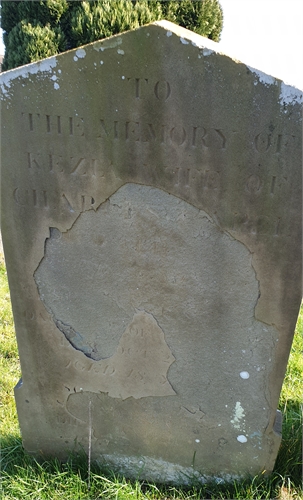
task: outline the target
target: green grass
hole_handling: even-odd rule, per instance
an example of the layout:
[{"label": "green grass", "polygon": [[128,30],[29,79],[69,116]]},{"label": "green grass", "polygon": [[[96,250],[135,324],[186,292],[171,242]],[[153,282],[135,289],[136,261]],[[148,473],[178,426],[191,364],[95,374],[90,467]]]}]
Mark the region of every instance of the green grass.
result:
[{"label": "green grass", "polygon": [[284,415],[283,428],[283,438],[274,472],[268,477],[260,476],[243,481],[226,484],[211,483],[202,486],[198,484],[189,488],[177,488],[146,483],[141,481],[131,481],[115,475],[112,471],[93,467],[88,478],[87,456],[83,455],[72,455],[65,464],[56,460],[40,463],[25,453],[22,447],[13,393],[13,388],[20,377],[20,370],[5,267],[3,261],[0,264],[0,438],[1,453],[0,474],[0,500],[30,499],[37,500],[82,500],[113,499],[124,500],[133,498],[138,500],[149,499],[169,500],[176,499],[275,499],[288,500],[303,499],[302,478],[302,436],[303,350],[303,305],[300,313],[283,388],[281,394],[279,406]]}]

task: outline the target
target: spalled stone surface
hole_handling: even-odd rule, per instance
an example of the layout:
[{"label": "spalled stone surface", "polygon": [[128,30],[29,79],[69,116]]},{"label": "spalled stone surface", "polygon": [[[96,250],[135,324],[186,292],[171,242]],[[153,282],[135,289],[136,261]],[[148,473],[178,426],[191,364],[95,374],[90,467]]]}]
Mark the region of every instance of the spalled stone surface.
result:
[{"label": "spalled stone surface", "polygon": [[281,422],[276,410],[301,299],[301,92],[219,52],[217,44],[167,22],[160,22],[2,74],[2,232],[23,377],[15,391],[18,413],[25,448],[33,454],[63,458],[78,445],[88,451],[90,434],[92,458],[132,477],[187,484],[192,477],[204,480],[213,477],[226,479],[272,470],[280,442]]}]

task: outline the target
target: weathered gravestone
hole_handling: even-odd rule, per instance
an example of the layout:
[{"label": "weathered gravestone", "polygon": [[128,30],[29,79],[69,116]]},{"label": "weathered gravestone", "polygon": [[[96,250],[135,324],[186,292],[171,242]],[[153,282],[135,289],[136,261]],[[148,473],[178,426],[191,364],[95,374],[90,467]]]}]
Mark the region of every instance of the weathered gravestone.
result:
[{"label": "weathered gravestone", "polygon": [[83,447],[87,452],[90,436],[92,457],[128,475],[160,481],[187,482],[194,475],[205,479],[210,476],[228,478],[272,470],[282,436],[277,406],[301,298],[301,92],[220,53],[217,44],[167,22],[160,22],[2,74],[2,231],[23,376],[15,391],[24,447],[35,455],[66,457],[69,451]]}]

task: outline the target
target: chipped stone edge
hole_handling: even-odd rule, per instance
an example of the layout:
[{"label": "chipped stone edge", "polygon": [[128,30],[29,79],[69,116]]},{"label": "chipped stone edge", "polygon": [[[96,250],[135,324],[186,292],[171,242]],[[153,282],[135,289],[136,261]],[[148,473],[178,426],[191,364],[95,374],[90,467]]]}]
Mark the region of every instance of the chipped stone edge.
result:
[{"label": "chipped stone edge", "polygon": [[303,91],[285,83],[282,80],[281,84],[280,95],[280,103],[281,105],[285,104],[289,104],[293,105],[297,103],[302,104],[303,102]]},{"label": "chipped stone edge", "polygon": [[279,99],[280,105],[293,105],[297,103],[303,103],[303,91],[295,87],[284,82],[280,79],[248,65],[244,61],[240,60],[224,49],[224,46],[207,38],[193,32],[168,21],[157,21],[151,24],[164,28],[167,32],[167,37],[171,37],[173,33],[180,37],[180,44],[187,45],[191,42],[192,45],[203,50],[203,56],[208,56],[212,54],[217,54],[229,57],[235,62],[245,64],[248,69],[254,74],[257,79],[254,84],[260,83],[268,87],[272,85],[280,85],[280,94]]},{"label": "chipped stone edge", "polygon": [[47,73],[51,72],[56,68],[57,64],[57,59],[56,55],[51,57],[34,63],[32,63],[4,72],[0,76],[0,86],[2,94],[5,95],[8,93],[11,86],[12,81],[20,77],[27,78],[31,75],[35,75],[39,73]]},{"label": "chipped stone edge", "polygon": [[[252,73],[257,77],[258,81],[268,87],[271,85],[277,85],[277,81],[275,77],[272,76],[254,68],[248,65],[245,66],[250,70],[251,74]],[[257,80],[255,83],[256,86],[257,82]]]},{"label": "chipped stone edge", "polygon": [[[220,44],[198,34],[184,28],[169,21],[161,20],[140,27],[133,31],[146,29],[150,26],[157,26],[164,29],[167,37],[171,37],[173,33],[180,38],[181,45],[192,45],[202,50],[203,56],[207,57],[213,54],[218,54],[228,57],[237,63],[244,63],[236,58]],[[0,86],[3,96],[8,95],[12,80],[21,77],[26,78],[39,72],[45,73],[50,72],[57,66],[57,55],[52,57],[7,71],[0,75]],[[281,106],[298,104],[303,104],[303,91],[291,85],[285,83],[281,80],[252,67],[246,64],[247,68],[254,74],[257,79],[254,84],[260,83],[268,87],[271,85],[280,85],[280,92],[279,101]],[[122,44],[121,34],[119,34],[58,54],[61,56],[70,52],[74,55],[74,61],[85,58],[86,54],[85,48],[91,46],[98,51],[103,51],[107,49],[114,48]],[[55,90],[59,89],[59,85],[55,82],[54,86]],[[118,48],[118,53],[123,55],[125,52]],[[126,35],[132,32],[124,32]]]},{"label": "chipped stone edge", "polygon": [[278,86],[280,83],[280,92],[279,99],[280,105],[293,105],[297,103],[302,104],[303,102],[303,91],[276,78],[272,76],[254,68],[248,65],[245,66],[254,74],[257,79],[255,81],[255,85],[261,83],[267,87],[274,85]]},{"label": "chipped stone edge", "polygon": [[173,33],[180,37],[180,43],[184,45],[189,45],[190,43],[195,47],[202,49],[205,56],[211,55],[212,53],[216,53],[220,54],[225,55],[218,43],[211,40],[187,29],[166,20],[162,20],[151,23],[151,25],[159,26],[167,31],[167,37],[171,37]]}]

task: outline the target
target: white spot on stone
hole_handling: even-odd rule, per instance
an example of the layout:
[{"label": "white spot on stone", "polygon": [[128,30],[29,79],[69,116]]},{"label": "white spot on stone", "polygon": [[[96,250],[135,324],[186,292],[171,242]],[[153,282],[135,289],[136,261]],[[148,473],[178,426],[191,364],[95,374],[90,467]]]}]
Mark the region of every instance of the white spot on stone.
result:
[{"label": "white spot on stone", "polygon": [[101,60],[100,63],[102,65],[105,63],[103,62],[105,61]]},{"label": "white spot on stone", "polygon": [[180,40],[182,44],[189,44],[189,41],[184,39],[185,38],[180,37]]},{"label": "white spot on stone", "polygon": [[58,83],[54,83],[54,89],[56,90],[60,88],[59,84]]},{"label": "white spot on stone", "polygon": [[196,443],[200,443],[200,440],[198,439],[195,440]]},{"label": "white spot on stone", "polygon": [[51,78],[51,80],[56,81],[57,80],[57,76],[55,75],[54,74]]},{"label": "white spot on stone", "polygon": [[123,81],[125,78],[125,76],[120,77],[122,78]]},{"label": "white spot on stone", "polygon": [[78,57],[74,56],[73,58],[75,62],[78,61]]},{"label": "white spot on stone", "polygon": [[172,36],[172,32],[171,31],[167,31],[166,36],[168,37]]},{"label": "white spot on stone", "polygon": [[76,55],[77,57],[83,59],[81,58],[85,58],[86,54],[86,51],[83,49],[79,49],[76,51]]},{"label": "white spot on stone", "polygon": [[240,377],[243,379],[248,379],[250,375],[249,374],[247,371],[244,371],[240,372]]},{"label": "white spot on stone", "polygon": [[236,402],[236,404],[233,417],[231,421],[230,421],[234,428],[239,429],[240,429],[241,419],[243,419],[245,416],[244,410],[241,406],[241,404],[240,402]]},{"label": "white spot on stone", "polygon": [[242,354],[243,352],[245,355],[246,351],[247,350],[242,350]]},{"label": "white spot on stone", "polygon": [[123,51],[125,50],[119,49],[117,51],[118,54],[123,55],[124,55],[125,52]]},{"label": "white spot on stone", "polygon": [[247,440],[246,436],[242,435],[238,435],[240,436],[237,436],[237,441],[241,443],[243,443],[247,442]]},{"label": "white spot on stone", "polygon": [[213,50],[208,49],[204,48],[203,51],[203,56],[208,56],[212,54],[213,52]]},{"label": "white spot on stone", "polygon": [[62,73],[61,69],[59,69],[58,72],[60,75]]}]

